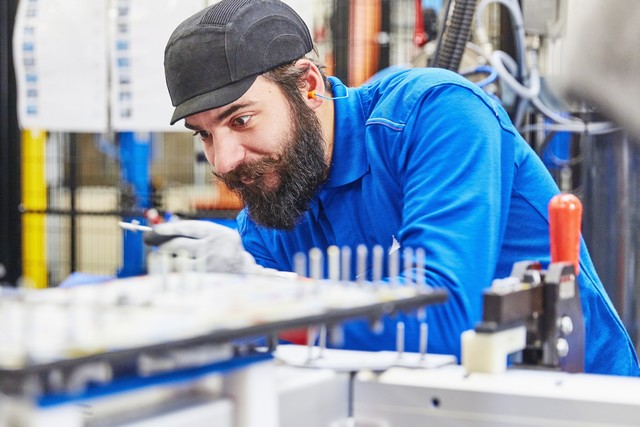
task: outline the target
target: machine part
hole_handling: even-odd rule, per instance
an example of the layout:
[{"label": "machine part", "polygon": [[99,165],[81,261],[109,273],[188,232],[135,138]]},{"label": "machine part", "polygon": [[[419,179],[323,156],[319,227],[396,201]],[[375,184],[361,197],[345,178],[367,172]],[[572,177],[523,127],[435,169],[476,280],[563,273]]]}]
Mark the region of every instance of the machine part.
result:
[{"label": "machine part", "polygon": [[585,134],[581,147],[584,157],[584,165],[581,176],[583,180],[584,225],[583,234],[599,276],[621,319],[629,333],[637,350],[640,350],[640,275],[638,271],[640,264],[640,201],[640,139],[634,140],[623,132],[619,131],[608,135],[591,136]]},{"label": "machine part", "polygon": [[527,261],[515,263],[510,278],[494,280],[491,288],[483,292],[483,318],[474,331],[466,331],[462,337],[463,363],[469,372],[501,372],[506,370],[506,355],[522,350],[518,359],[520,364],[541,368],[560,369],[570,372],[584,372],[585,327],[576,276],[579,270],[582,205],[579,199],[571,194],[560,194],[553,197],[548,205],[550,222],[551,262],[546,272],[542,270],[540,263]]},{"label": "machine part", "polygon": [[398,352],[390,351],[380,351],[374,352],[350,350],[325,349],[320,358],[319,348],[314,348],[314,357],[309,358],[308,347],[300,345],[279,345],[274,354],[275,358],[289,366],[305,368],[322,369],[329,369],[336,372],[356,372],[362,370],[368,370],[380,372],[395,366],[400,367],[433,369],[450,364],[456,364],[456,359],[453,355],[424,354],[409,352],[403,352],[400,358]]},{"label": "machine part", "polygon": [[[435,50],[429,62],[430,67],[442,68],[454,71],[458,71],[466,45],[470,38],[472,23],[476,5],[476,0],[447,0],[447,1],[441,12],[441,25]],[[453,9],[451,9],[453,3]]]},{"label": "machine part", "polygon": [[[393,368],[379,375],[361,371],[356,378],[354,386],[354,407],[355,425],[392,426],[523,427],[582,427],[605,426],[628,427],[637,426],[640,418],[640,383],[637,378],[521,369],[511,369],[502,374],[494,375],[477,373],[468,374],[462,366],[446,366],[432,370],[416,370],[400,368]],[[370,420],[375,420],[376,424],[366,424]]]},{"label": "machine part", "polygon": [[415,0],[415,14],[414,33],[413,40],[417,47],[421,48],[427,43],[428,39],[428,35],[425,28],[424,17],[422,8],[422,4],[421,0]]},{"label": "machine part", "polygon": [[279,427],[278,397],[276,387],[276,376],[275,364],[271,361],[255,364],[247,368],[235,371],[225,377],[223,392],[225,396],[230,396],[235,403],[236,408],[235,413],[236,422],[238,427]]},{"label": "machine part", "polygon": [[[573,101],[586,102],[595,107],[602,113],[619,124],[635,138],[636,142],[640,139],[640,120],[637,113],[637,100],[640,95],[640,83],[637,78],[640,67],[640,55],[635,47],[640,36],[640,28],[637,24],[640,19],[640,11],[635,0],[618,0],[614,2],[604,2],[597,0],[567,1],[568,25],[562,51],[562,71],[559,84],[562,94]],[[589,48],[585,50],[585,40],[589,40]]]},{"label": "machine part", "polygon": [[[140,377],[151,380],[166,374],[195,369],[213,370],[230,368],[229,364],[252,362],[271,355],[248,353],[237,359],[232,342],[271,336],[286,330],[325,324],[331,328],[348,319],[375,318],[401,311],[411,311],[432,303],[445,302],[447,290],[413,286],[356,286],[350,282],[275,276],[210,273],[184,269],[167,274],[165,266],[157,270],[162,274],[115,280],[99,285],[49,289],[38,291],[19,290],[0,299],[0,336],[4,337],[0,351],[0,393],[17,396],[64,398],[91,390],[98,383],[98,390],[107,391],[110,385],[123,378]],[[34,333],[20,333],[25,329]]]},{"label": "machine part", "polygon": [[496,280],[483,296],[483,318],[473,331],[466,331],[462,337],[462,363],[468,371],[489,373],[506,371],[507,365],[507,355],[521,351],[519,363],[526,366],[544,369],[559,369],[569,372],[584,372],[584,323],[578,287],[573,263],[552,263],[546,271],[540,270],[540,264],[523,261],[515,264],[510,278]]},{"label": "machine part", "polygon": [[20,139],[21,135],[17,117],[17,94],[13,46],[13,35],[16,12],[18,7],[19,0],[8,0],[0,3],[0,104],[2,108],[0,112],[0,165],[1,172],[0,177],[0,197],[3,207],[0,211],[0,262],[5,273],[0,276],[0,284],[15,284],[22,275],[23,263],[22,256],[22,222],[21,214],[22,198],[21,177],[23,173],[20,160],[23,147]]},{"label": "machine part", "polygon": [[[568,372],[583,372],[585,356],[585,329],[583,315],[578,286],[576,280],[573,265],[566,263],[553,263],[548,267],[545,277],[546,289],[545,300],[546,308],[551,307],[556,308],[547,311],[547,315],[544,319],[546,334],[544,340],[542,361],[545,366],[556,367]],[[572,327],[569,334],[565,334],[560,327],[563,318],[571,319]],[[558,350],[561,349],[564,354],[564,348],[557,345],[560,340],[565,340],[569,346],[565,356],[561,355]]]},{"label": "machine part", "polygon": [[278,393],[280,426],[285,427],[326,427],[336,425],[332,423],[347,418],[350,401],[349,391],[351,374],[324,369],[303,369],[286,366],[278,366],[276,373],[276,385]]},{"label": "machine part", "polygon": [[526,329],[523,325],[493,333],[485,333],[472,330],[464,331],[461,337],[462,345],[462,364],[468,373],[482,373],[495,374],[505,372],[507,368],[507,356],[526,347]]},{"label": "machine part", "polygon": [[580,246],[580,237],[583,210],[581,201],[573,194],[566,193],[557,195],[553,197],[549,204],[549,223],[551,238],[551,260],[553,263],[558,262],[569,262],[573,264],[575,271],[575,275],[579,274]]},{"label": "machine part", "polygon": [[275,425],[282,427],[326,427],[347,419],[350,395],[351,374],[322,369],[302,369],[278,364],[266,363],[221,375],[214,372],[203,377],[194,376],[145,387],[118,390],[108,395],[65,402],[57,405],[41,406],[27,399],[0,395],[0,427],[44,427],[53,426],[76,427],[202,427],[214,425],[221,427],[261,427]]},{"label": "machine part", "polygon": [[549,27],[557,21],[559,16],[559,0],[525,0],[521,2],[524,25],[527,34],[535,34],[541,36],[547,35],[549,32]]}]

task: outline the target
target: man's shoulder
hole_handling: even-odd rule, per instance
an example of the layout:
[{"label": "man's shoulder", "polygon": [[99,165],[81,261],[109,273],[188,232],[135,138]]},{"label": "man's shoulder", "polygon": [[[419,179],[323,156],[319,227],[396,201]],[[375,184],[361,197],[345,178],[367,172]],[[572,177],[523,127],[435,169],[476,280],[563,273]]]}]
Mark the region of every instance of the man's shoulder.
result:
[{"label": "man's shoulder", "polygon": [[[476,99],[489,106],[490,102],[480,89],[464,77],[451,71],[438,68],[409,68],[392,72],[378,77],[366,83],[359,88],[359,95],[360,103],[367,125],[382,125],[397,131],[402,131],[416,116],[417,110],[422,111],[426,114],[445,114],[456,100]],[[424,105],[429,105],[429,109],[423,109]],[[466,105],[480,105],[465,102]]]},{"label": "man's shoulder", "polygon": [[396,71],[376,77],[360,87],[361,98],[370,118],[374,118],[379,115],[384,117],[395,116],[402,122],[406,121],[414,109],[428,96],[435,94],[430,102],[441,100],[446,103],[446,99],[438,97],[436,91],[440,88],[446,87],[454,90],[458,90],[481,97],[480,90],[471,82],[458,74],[448,70],[435,68],[409,68]]},{"label": "man's shoulder", "polygon": [[376,91],[384,93],[396,90],[403,90],[416,91],[425,90],[442,85],[452,84],[467,87],[472,87],[472,83],[468,80],[458,74],[448,70],[437,68],[408,68],[404,69],[396,69],[392,72],[384,73],[374,76],[366,83],[362,86],[365,91]]}]

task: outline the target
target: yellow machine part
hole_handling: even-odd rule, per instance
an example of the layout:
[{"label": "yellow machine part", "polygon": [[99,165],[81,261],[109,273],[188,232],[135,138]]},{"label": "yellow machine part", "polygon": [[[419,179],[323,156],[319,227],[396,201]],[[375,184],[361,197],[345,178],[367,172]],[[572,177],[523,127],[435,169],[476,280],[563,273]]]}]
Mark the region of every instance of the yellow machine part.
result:
[{"label": "yellow machine part", "polygon": [[[46,132],[37,130],[23,130],[22,135],[22,202],[25,213],[22,217],[22,232],[23,286],[38,288],[47,288],[46,228],[46,216],[44,212],[47,207],[47,191],[45,174]],[[27,213],[30,211],[38,211],[34,213]]]}]

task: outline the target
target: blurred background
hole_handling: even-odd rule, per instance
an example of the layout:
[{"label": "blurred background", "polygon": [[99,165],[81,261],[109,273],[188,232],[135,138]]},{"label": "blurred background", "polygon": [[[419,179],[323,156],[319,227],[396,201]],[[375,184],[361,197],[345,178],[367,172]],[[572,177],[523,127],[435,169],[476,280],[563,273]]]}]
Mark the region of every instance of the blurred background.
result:
[{"label": "blurred background", "polygon": [[[178,23],[210,2],[199,0],[0,0],[0,280],[5,284],[40,288],[58,285],[74,274],[111,277],[144,274],[146,254],[139,233],[124,232],[117,224],[121,221],[149,224],[174,217],[212,219],[232,226],[241,203],[212,177],[198,140],[179,125],[168,126],[172,110],[163,77],[163,50],[167,39]],[[597,103],[598,94],[614,93],[608,85],[636,54],[635,49],[625,50],[624,37],[619,36],[621,55],[599,68],[585,60],[601,45],[604,51],[617,47],[605,38],[618,32],[615,21],[590,22],[585,30],[586,11],[596,3],[606,9],[617,2],[570,0],[288,0],[308,24],[328,73],[353,86],[405,67],[439,67],[456,71],[476,83],[505,107],[521,134],[539,154],[562,190],[580,196],[584,206],[583,233],[599,273],[637,347],[638,325],[640,250],[640,145],[616,112]],[[579,97],[584,79],[595,95]],[[636,15],[637,5],[626,11]]]}]

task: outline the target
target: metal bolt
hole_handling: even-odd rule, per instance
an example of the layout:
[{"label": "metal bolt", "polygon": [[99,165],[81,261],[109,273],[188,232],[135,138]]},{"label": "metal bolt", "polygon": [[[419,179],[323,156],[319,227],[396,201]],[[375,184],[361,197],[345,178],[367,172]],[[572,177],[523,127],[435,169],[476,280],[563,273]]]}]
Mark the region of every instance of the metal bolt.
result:
[{"label": "metal bolt", "polygon": [[559,338],[556,345],[558,356],[562,358],[567,356],[569,352],[569,344],[566,339],[562,338]]},{"label": "metal bolt", "polygon": [[559,326],[561,332],[565,335],[570,335],[573,331],[573,324],[572,319],[568,316],[565,315],[560,319]]}]

